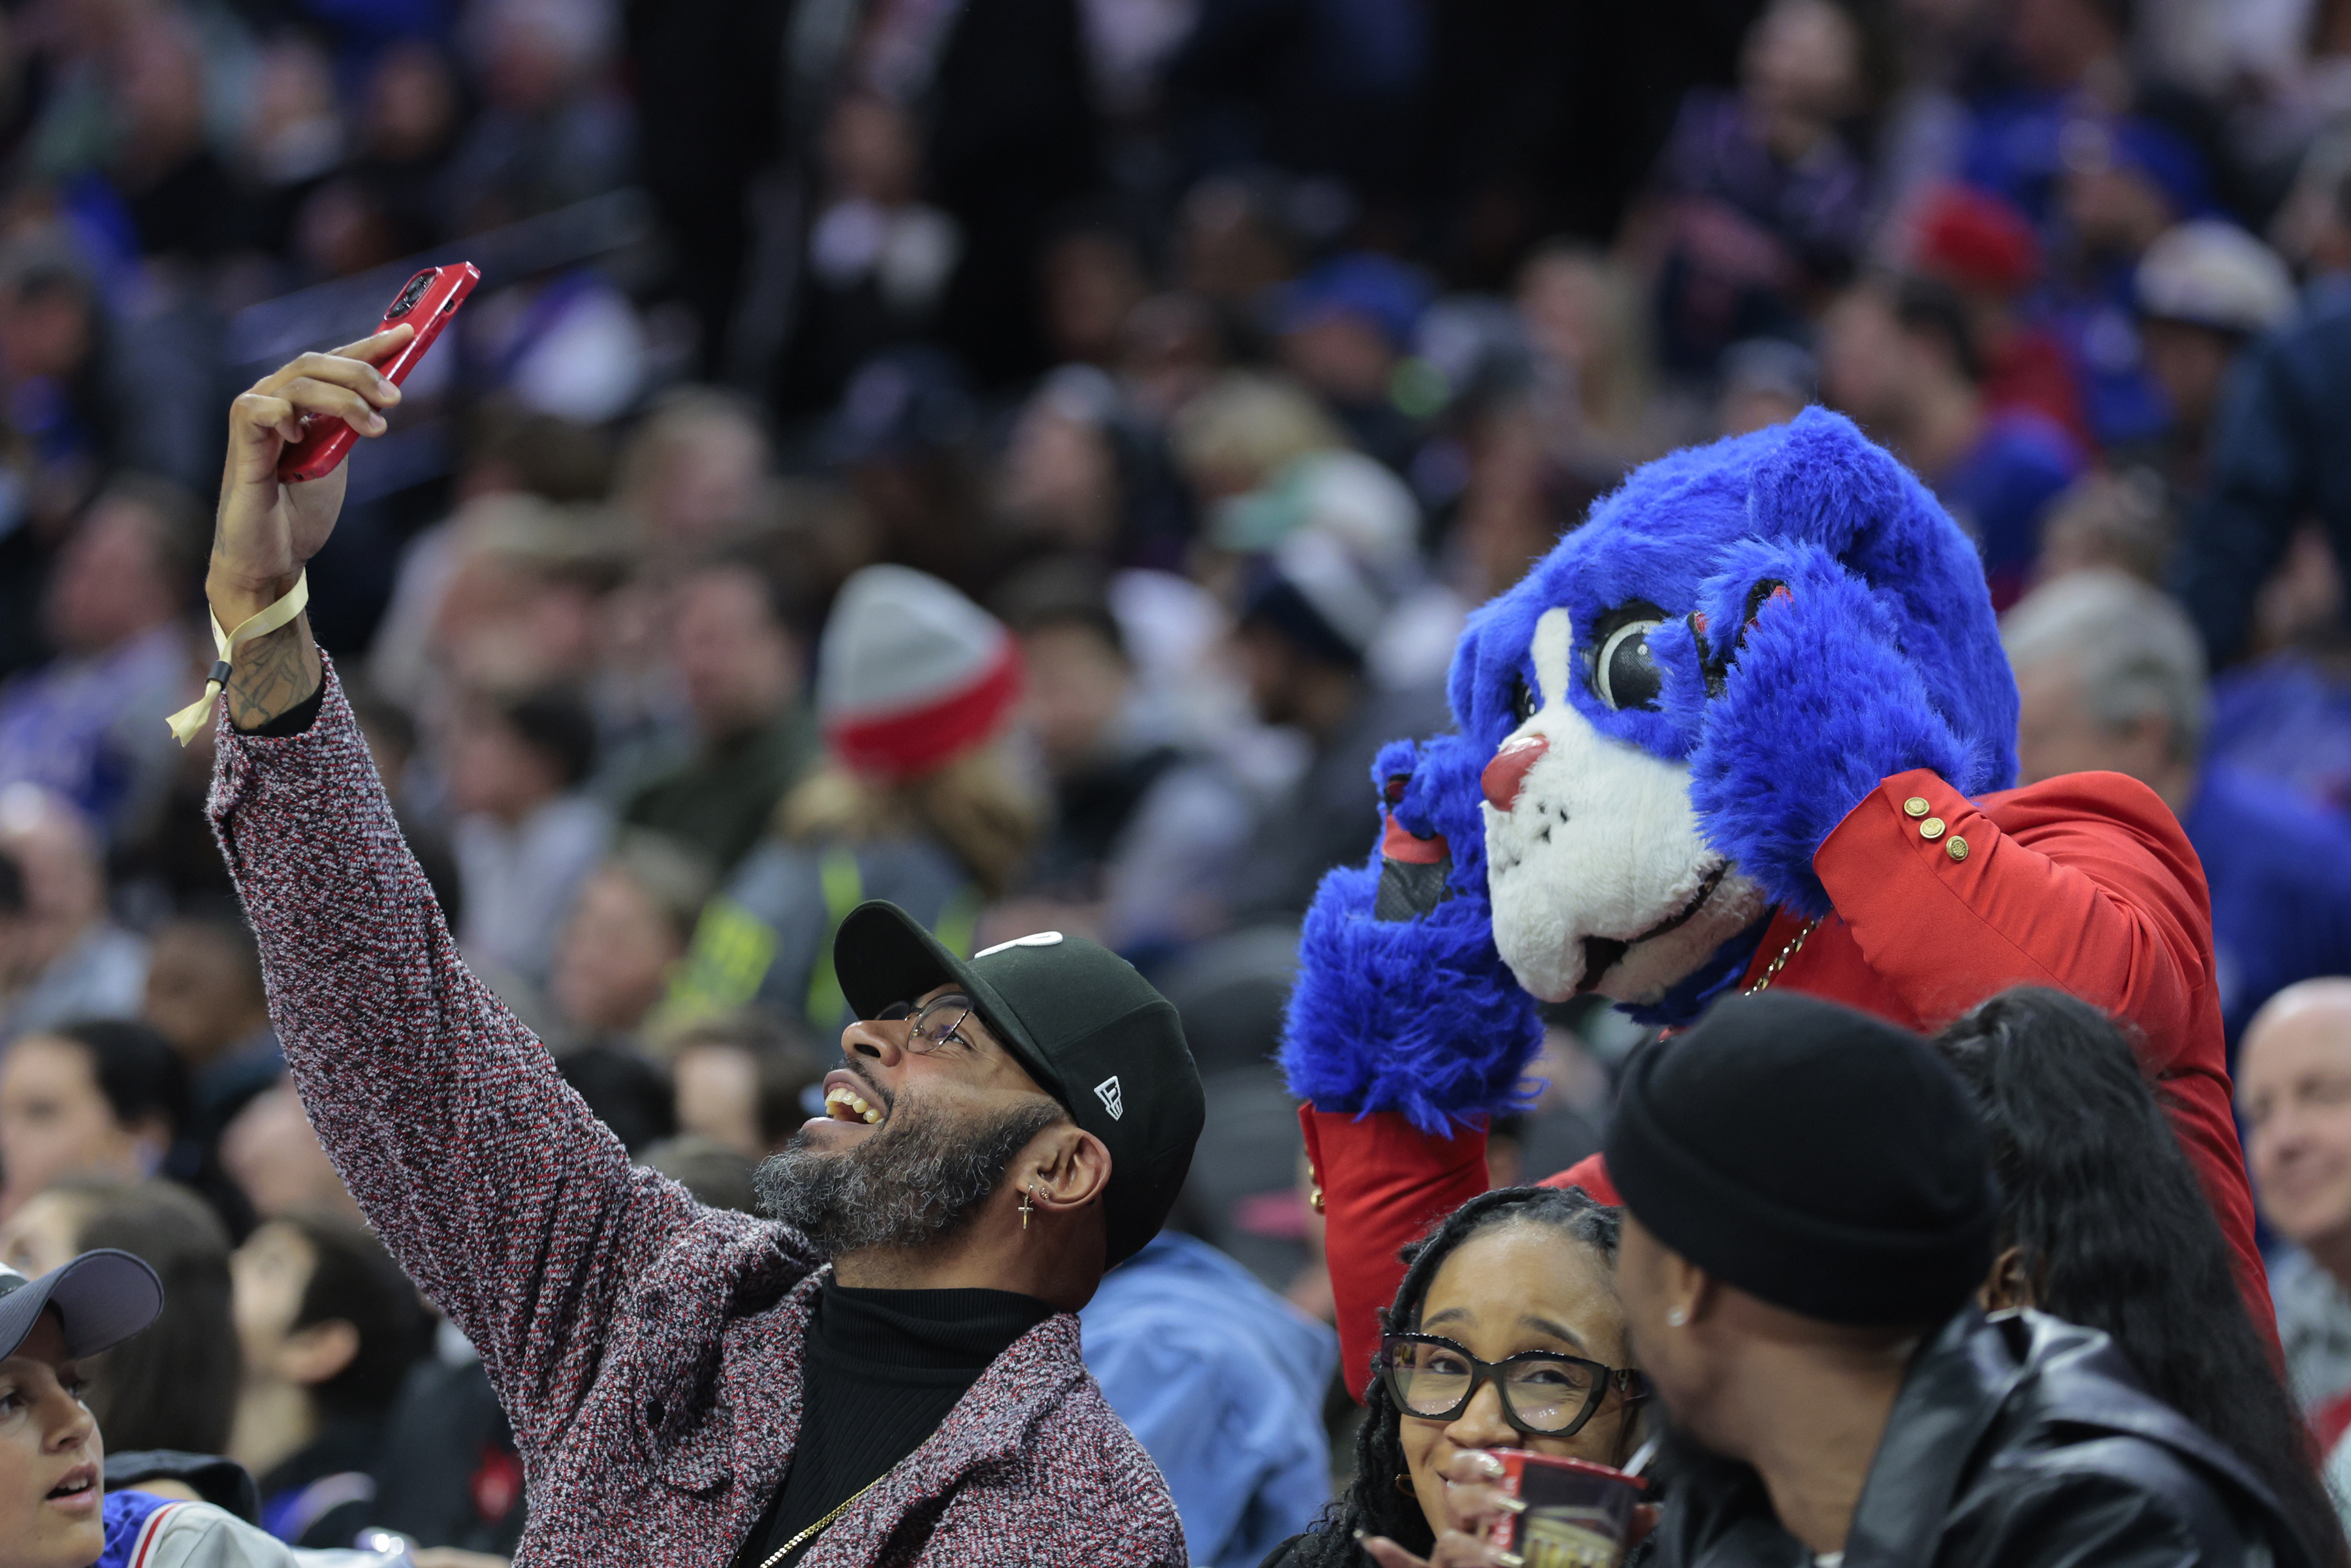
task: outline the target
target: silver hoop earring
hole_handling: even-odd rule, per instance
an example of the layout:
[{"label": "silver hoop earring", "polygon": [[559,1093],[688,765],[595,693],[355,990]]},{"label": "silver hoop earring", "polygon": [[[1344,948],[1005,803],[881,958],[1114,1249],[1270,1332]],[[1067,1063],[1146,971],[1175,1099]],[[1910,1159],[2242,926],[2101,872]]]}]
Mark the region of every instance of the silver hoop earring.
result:
[{"label": "silver hoop earring", "polygon": [[1687,1325],[1687,1316],[1686,1310],[1679,1306],[1675,1306],[1667,1312],[1665,1320],[1668,1327],[1678,1328]]}]

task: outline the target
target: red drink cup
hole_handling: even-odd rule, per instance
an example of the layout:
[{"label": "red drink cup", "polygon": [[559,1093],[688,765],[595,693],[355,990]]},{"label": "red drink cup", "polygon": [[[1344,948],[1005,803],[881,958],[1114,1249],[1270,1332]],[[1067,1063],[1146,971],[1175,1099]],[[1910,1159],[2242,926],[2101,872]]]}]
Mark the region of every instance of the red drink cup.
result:
[{"label": "red drink cup", "polygon": [[1493,1450],[1506,1473],[1492,1485],[1526,1504],[1523,1513],[1501,1517],[1491,1528],[1489,1543],[1506,1547],[1522,1557],[1527,1568],[1618,1568],[1633,1537],[1635,1511],[1647,1480],[1600,1464],[1511,1449]]}]

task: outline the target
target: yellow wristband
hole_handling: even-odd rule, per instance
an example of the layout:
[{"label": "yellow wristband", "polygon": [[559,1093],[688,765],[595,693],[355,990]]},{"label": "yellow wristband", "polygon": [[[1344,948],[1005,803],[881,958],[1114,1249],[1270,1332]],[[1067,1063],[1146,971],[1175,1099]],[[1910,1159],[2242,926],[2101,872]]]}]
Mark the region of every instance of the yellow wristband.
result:
[{"label": "yellow wristband", "polygon": [[216,618],[207,614],[218,656],[208,675],[204,694],[197,701],[168,717],[167,725],[183,747],[211,720],[218,698],[230,674],[236,650],[246,643],[284,627],[302,612],[308,602],[307,570],[285,596],[241,622],[233,632],[224,632]]}]

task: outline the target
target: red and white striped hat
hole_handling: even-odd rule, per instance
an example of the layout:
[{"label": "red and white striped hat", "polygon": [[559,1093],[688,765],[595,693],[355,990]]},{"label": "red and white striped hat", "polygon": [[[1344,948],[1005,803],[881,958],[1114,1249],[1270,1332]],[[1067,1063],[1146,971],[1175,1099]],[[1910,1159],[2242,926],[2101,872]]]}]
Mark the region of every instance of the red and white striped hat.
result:
[{"label": "red and white striped hat", "polygon": [[852,574],[836,598],[820,643],[816,699],[828,747],[854,772],[901,780],[925,773],[996,735],[1020,691],[1020,667],[1016,641],[1005,626],[946,582],[901,565],[876,565]]}]

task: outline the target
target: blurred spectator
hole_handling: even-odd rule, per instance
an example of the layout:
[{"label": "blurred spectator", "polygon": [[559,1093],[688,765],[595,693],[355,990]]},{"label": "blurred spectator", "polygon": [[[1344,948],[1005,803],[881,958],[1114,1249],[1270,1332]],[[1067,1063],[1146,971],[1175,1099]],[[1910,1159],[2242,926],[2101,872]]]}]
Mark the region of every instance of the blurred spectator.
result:
[{"label": "blurred spectator", "polygon": [[1359,453],[1336,451],[1305,455],[1279,470],[1259,490],[1219,503],[1211,515],[1208,541],[1241,559],[1278,551],[1294,538],[1311,534],[1335,543],[1378,596],[1377,624],[1364,650],[1366,668],[1376,684],[1395,689],[1441,686],[1468,609],[1449,590],[1426,580],[1420,551],[1421,511],[1412,492],[1392,471]]},{"label": "blurred spectator", "polygon": [[1081,1315],[1086,1362],[1114,1411],[1132,1429],[1169,1482],[1193,1562],[1219,1568],[1254,1568],[1280,1542],[1308,1527],[1330,1498],[1330,1453],[1322,1421],[1322,1402],[1337,1366],[1336,1335],[1284,1301],[1230,1259],[1194,1238],[1165,1230],[1107,1276]]},{"label": "blurred spectator", "polygon": [[670,656],[695,726],[698,749],[692,758],[642,785],[629,800],[622,820],[682,841],[705,854],[722,875],[731,871],[766,831],[777,804],[816,759],[818,744],[813,717],[804,699],[805,655],[784,591],[770,575],[745,559],[713,560],[684,576],[672,591],[666,616]]},{"label": "blurred spectator", "polygon": [[756,409],[712,387],[678,388],[657,400],[622,448],[611,490],[614,505],[633,519],[657,549],[674,551],[708,548],[725,533],[757,519],[772,479],[772,454]]},{"label": "blurred spectator", "polygon": [[0,786],[24,780],[58,791],[115,838],[138,825],[156,802],[171,773],[175,747],[155,716],[178,706],[191,686],[189,646],[179,617],[195,582],[203,522],[187,495],[161,481],[120,480],[94,502],[60,553],[47,585],[43,612],[57,658],[0,688]]},{"label": "blurred spectator", "polygon": [[2351,300],[2299,318],[2250,348],[2223,397],[2213,432],[2205,499],[2194,510],[2172,580],[2201,634],[2215,668],[2228,664],[2246,652],[2256,594],[2286,554],[2295,532],[2313,513],[2326,532],[2337,563],[2351,562],[2351,444],[2335,437],[2351,419]]},{"label": "blurred spectator", "polygon": [[932,574],[967,591],[977,591],[1000,568],[982,519],[984,485],[976,462],[979,412],[957,363],[936,350],[916,344],[880,354],[858,370],[829,424],[828,455],[842,470],[870,528],[870,554]]},{"label": "blurred spectator", "polygon": [[2251,1021],[2234,1070],[2248,1164],[2262,1218],[2294,1247],[2273,1261],[2272,1285],[2292,1391],[2331,1444],[2351,1423],[2351,980],[2338,976],[2300,983],[2280,993]]},{"label": "blurred spectator", "polygon": [[2147,371],[2163,395],[2168,423],[2164,436],[2164,467],[2173,483],[2191,494],[2203,489],[2210,430],[2230,371],[2248,342],[2273,328],[2294,310],[2293,278],[2276,254],[2235,225],[2215,219],[2199,219],[2168,229],[2148,247],[2137,268],[2137,287],[2142,344]]},{"label": "blurred spectator", "polygon": [[109,1247],[130,1252],[153,1267],[163,1287],[163,1311],[150,1329],[81,1365],[92,1386],[84,1398],[112,1451],[162,1449],[216,1455],[226,1451],[238,1401],[240,1358],[231,1305],[229,1237],[215,1214],[185,1188],[171,1182],[82,1176],[60,1178],[0,1224],[0,1262],[35,1279],[86,1250]]},{"label": "blurred spectator", "polygon": [[423,1310],[413,1289],[366,1227],[340,1216],[298,1213],[266,1222],[231,1258],[235,1322],[243,1360],[243,1379],[227,1452],[255,1476],[261,1490],[263,1527],[297,1547],[348,1546],[369,1521],[374,1491],[371,1475],[387,1414],[410,1365],[423,1347]]},{"label": "blurred spectator", "polygon": [[1432,292],[1426,280],[1415,269],[1387,256],[1356,252],[1336,257],[1275,290],[1269,315],[1280,362],[1343,422],[1355,444],[1395,470],[1408,468],[1428,407],[1402,407],[1397,371]]},{"label": "blurred spectator", "polygon": [[871,897],[897,903],[954,950],[969,952],[981,904],[1006,893],[1030,850],[1042,813],[1029,786],[1012,772],[998,744],[1021,685],[1019,648],[1008,629],[942,581],[900,566],[874,566],[853,576],[838,595],[819,647],[818,705],[828,758],[783,804],[778,837],[747,859],[724,895],[705,913],[677,998],[688,1013],[734,1008],[752,1000],[807,1021],[820,1038],[831,1039],[847,1014],[831,964],[831,933],[850,910]]},{"label": "blurred spectator", "polygon": [[631,131],[627,104],[610,81],[616,16],[605,0],[484,0],[467,9],[468,42],[486,101],[447,170],[453,227],[467,234],[561,206],[617,187],[627,175]]},{"label": "blurred spectator", "polygon": [[1894,449],[1978,540],[1995,606],[2004,608],[2021,593],[2038,551],[2042,519],[2049,505],[2080,471],[2083,461],[2061,427],[2033,410],[2019,407],[1994,413],[1981,394],[1982,363],[1966,316],[1950,289],[1927,280],[1870,279],[1845,290],[1830,308],[1823,323],[1823,389],[1827,399]]},{"label": "blurred spectator", "polygon": [[220,1141],[220,1163],[258,1218],[266,1220],[303,1212],[336,1212],[357,1218],[358,1209],[311,1129],[299,1096],[283,1078],[251,1099],[225,1129]]},{"label": "blurred spectator", "polygon": [[74,518],[94,490],[104,466],[126,443],[104,340],[104,324],[92,283],[70,252],[53,243],[20,239],[0,252],[0,475],[5,475],[5,504],[0,509],[0,677],[55,653],[45,614],[46,583]]},{"label": "blurred spectator", "polygon": [[1228,900],[1228,878],[1251,827],[1251,802],[1219,767],[1189,753],[1176,736],[1155,732],[1149,710],[1138,703],[1123,634],[1106,598],[1081,580],[1052,582],[1038,576],[1008,611],[1019,635],[1026,677],[1022,719],[1054,789],[1054,813],[1026,879],[1033,906],[1010,921],[1024,930],[1063,926],[1081,931],[1128,955],[1178,946],[1222,926]]},{"label": "blurred spectator", "polygon": [[1722,435],[1742,434],[1788,422],[1818,398],[1818,365],[1813,355],[1800,346],[1775,339],[1754,339],[1732,345],[1724,354],[1718,420]]},{"label": "blurred spectator", "polygon": [[193,1131],[199,1139],[214,1140],[246,1102],[279,1079],[285,1067],[271,1024],[257,946],[238,908],[229,903],[173,919],[157,929],[152,940],[143,1011],[145,1020],[169,1041],[190,1074]]},{"label": "blurred spectator", "polygon": [[2076,481],[2053,503],[2043,525],[2041,549],[2033,573],[2043,582],[2074,571],[2103,568],[2122,572],[2150,584],[2160,584],[2177,539],[2176,518],[2163,478],[2152,469],[2139,465],[2119,474],[2092,473]]},{"label": "blurred spectator", "polygon": [[[443,1547],[509,1558],[517,1549],[528,1513],[521,1459],[510,1425],[474,1348],[454,1326],[443,1319],[434,1333],[432,1352],[413,1364],[386,1421],[373,1476],[375,1490],[369,1515],[372,1526],[406,1533],[425,1548]],[[486,1563],[451,1563],[448,1568],[489,1568]]]},{"label": "blurred spectator", "polygon": [[577,697],[553,688],[512,699],[475,698],[465,706],[452,746],[449,801],[457,817],[454,839],[465,905],[458,936],[472,961],[535,986],[547,978],[561,923],[581,883],[601,855],[611,827],[605,810],[580,789],[594,767],[595,739],[592,721]]},{"label": "blurred spectator", "polygon": [[134,1180],[164,1173],[175,1142],[188,1122],[188,1092],[183,1070],[164,1039],[141,1024],[88,1019],[20,1036],[0,1053],[0,1218],[12,1214],[60,1177],[89,1174]]},{"label": "blurred spectator", "polygon": [[1884,90],[1860,9],[1824,0],[1772,0],[1750,29],[1742,48],[1737,93],[1696,89],[1686,98],[1656,169],[1646,212],[1632,220],[1642,248],[1655,258],[1663,363],[1677,374],[1708,373],[1729,344],[1749,336],[1794,334],[1809,291],[1841,281],[1860,249],[1868,193],[1866,171],[1842,130]]},{"label": "blurred spectator", "polygon": [[1548,453],[1596,490],[1608,488],[1628,467],[1661,453],[1668,444],[1659,427],[1652,332],[1636,281],[1623,267],[1587,245],[1554,242],[1537,249],[1519,274],[1515,302],[1534,357],[1535,401]]},{"label": "blurred spectator", "polygon": [[2088,116],[2069,120],[2063,130],[2064,166],[2059,186],[2066,247],[2043,310],[2052,329],[2065,345],[2083,390],[2085,413],[2094,435],[2104,444],[2147,440],[2158,435],[2166,421],[2159,391],[2149,376],[2134,312],[2137,267],[2158,236],[2177,224],[2207,215],[2210,204],[2202,155],[2181,136],[2153,120]]},{"label": "blurred spectator", "polygon": [[2064,162],[2064,129],[2079,115],[2112,110],[2131,83],[2120,59],[2130,19],[2130,6],[2109,0],[2020,0],[2001,16],[2002,54],[2009,78],[1998,80],[1977,106],[1963,159],[1967,181],[2002,196],[2037,224],[2046,218]]},{"label": "blurred spectator", "polygon": [[755,1163],[782,1147],[811,1113],[803,1096],[820,1082],[836,1042],[822,1055],[778,1016],[752,1009],[696,1021],[673,1035],[668,1048],[681,1134],[716,1143]]},{"label": "blurred spectator", "polygon": [[[166,11],[127,29],[115,47],[113,103],[117,117],[107,172],[113,196],[120,202],[141,255],[204,260],[216,256],[237,239],[242,214],[227,172],[206,137],[204,58],[192,19]],[[88,191],[84,199],[104,199]]]},{"label": "blurred spectator", "polygon": [[1366,679],[1364,662],[1393,604],[1378,576],[1328,534],[1309,529],[1292,536],[1258,570],[1239,621],[1237,640],[1258,715],[1267,724],[1291,727],[1304,735],[1312,750],[1305,772],[1264,812],[1236,871],[1236,908],[1259,915],[1301,915],[1323,873],[1359,859],[1374,836],[1379,814],[1367,773],[1379,747],[1397,736],[1433,734],[1447,723],[1441,695],[1426,690],[1380,691]]},{"label": "blurred spectator", "polygon": [[696,1201],[709,1207],[747,1214],[758,1212],[752,1181],[754,1163],[737,1148],[709,1136],[689,1134],[661,1139],[638,1152],[639,1163],[683,1185]]},{"label": "blurred spectator", "polygon": [[423,249],[442,230],[449,215],[444,172],[459,135],[461,103],[448,59],[427,41],[412,37],[391,45],[376,58],[366,82],[364,100],[353,132],[358,152],[349,166],[355,182],[373,194],[397,254],[407,255]]},{"label": "blurred spectator", "polygon": [[1235,371],[1217,377],[1177,412],[1170,434],[1176,458],[1194,493],[1204,506],[1259,488],[1294,460],[1311,453],[1343,449],[1347,438],[1318,403],[1288,380],[1249,371]]},{"label": "blurred spectator", "polygon": [[549,987],[549,999],[567,1025],[583,1040],[632,1037],[661,1001],[685,951],[713,883],[706,864],[690,850],[649,831],[623,829],[601,864],[581,884],[558,942]]},{"label": "blurred spectator", "polygon": [[1123,325],[1148,291],[1149,277],[1135,237],[1107,211],[1085,209],[1068,214],[1047,238],[1040,250],[1046,341],[1059,363],[1107,367],[1117,358]]},{"label": "blurred spectator", "polygon": [[[250,111],[244,126],[237,164],[250,211],[243,240],[273,256],[286,250],[293,235],[296,212],[342,161],[346,151],[331,59],[308,37],[286,34],[263,45],[253,66]],[[395,256],[422,246],[408,245],[390,251]]]},{"label": "blurred spectator", "polygon": [[147,964],[146,945],[107,920],[99,848],[86,819],[61,799],[33,785],[0,788],[0,1043],[20,1032],[81,1017],[125,1016],[136,1012]]},{"label": "blurred spectator", "polygon": [[1994,412],[2021,407],[2032,410],[2057,423],[2085,447],[2093,441],[2074,371],[2058,339],[2026,316],[2026,298],[2043,272],[2040,244],[2025,216],[2009,203],[1985,191],[1945,183],[1927,193],[1913,221],[1905,265],[1908,270],[1945,284],[1957,295],[1983,361],[1981,390],[1987,408]]},{"label": "blurred spectator", "polygon": [[1082,551],[1134,566],[1180,570],[1192,528],[1193,500],[1179,483],[1160,433],[1146,427],[1112,377],[1090,366],[1066,366],[1048,376],[1024,405],[1000,465],[996,503],[1011,532],[1051,549]]},{"label": "blurred spectator", "polygon": [[2281,988],[2309,977],[2351,972],[2351,884],[2340,869],[2351,862],[2351,826],[2319,811],[2273,782],[2201,761],[2210,707],[2200,646],[2182,611],[2150,585],[2108,571],[2083,571],[2047,583],[2018,604],[2003,622],[2003,639],[2017,674],[2020,700],[2020,780],[2030,784],[2065,772],[2101,769],[2128,774],[2153,789],[2178,815],[2201,861],[2210,889],[2218,987],[2224,1024],[2232,1041],[2256,1009]]},{"label": "blurred spectator", "polygon": [[852,91],[833,102],[825,127],[821,156],[828,195],[810,231],[800,318],[787,355],[778,402],[789,413],[808,413],[832,404],[856,367],[882,350],[919,338],[932,326],[963,250],[963,235],[954,219],[923,199],[925,183],[918,125],[904,108],[875,93]]}]

